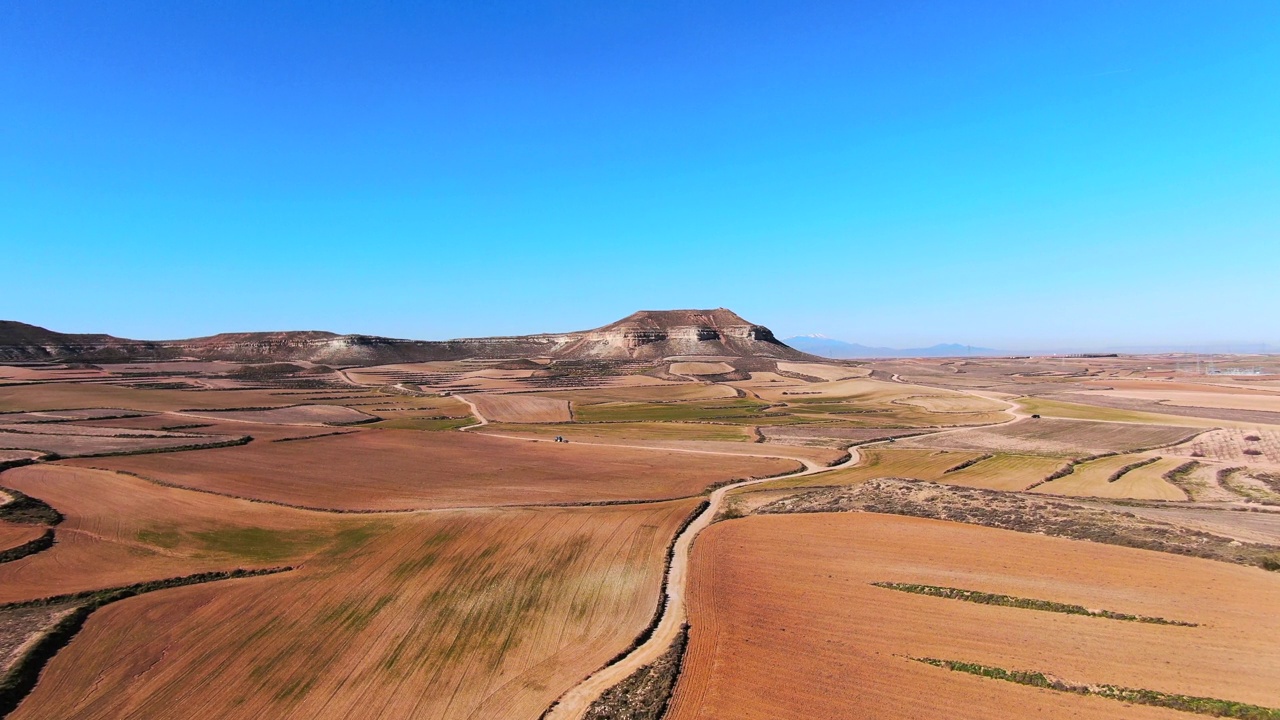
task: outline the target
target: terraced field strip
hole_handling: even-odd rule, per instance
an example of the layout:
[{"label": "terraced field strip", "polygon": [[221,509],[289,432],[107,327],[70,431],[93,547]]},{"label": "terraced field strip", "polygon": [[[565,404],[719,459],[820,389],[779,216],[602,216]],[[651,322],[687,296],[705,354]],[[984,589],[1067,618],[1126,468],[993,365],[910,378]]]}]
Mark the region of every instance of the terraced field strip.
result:
[{"label": "terraced field strip", "polygon": [[1058,469],[1062,464],[1061,458],[1047,456],[1004,453],[998,453],[967,467],[943,474],[937,481],[951,484],[997,490],[1020,491]]},{"label": "terraced field strip", "polygon": [[[1070,474],[1035,487],[1032,492],[1047,494],[1086,497],[1142,499],[1159,500],[1185,500],[1185,493],[1162,478],[1162,473],[1133,473],[1141,467],[1136,463],[1146,463],[1153,466],[1154,461],[1147,463],[1152,457],[1135,455],[1114,455],[1076,465],[1074,471]],[[1118,475],[1117,479],[1112,482],[1111,477]]]},{"label": "terraced field strip", "polygon": [[982,453],[970,452],[953,452],[934,450],[888,447],[884,445],[860,447],[862,461],[835,472],[824,473],[819,477],[808,475],[778,479],[752,489],[759,490],[793,487],[802,487],[813,484],[830,485],[853,484],[877,477],[900,477],[924,480],[937,480],[944,477],[950,482],[959,472],[947,475],[946,471],[959,464],[982,457]]}]

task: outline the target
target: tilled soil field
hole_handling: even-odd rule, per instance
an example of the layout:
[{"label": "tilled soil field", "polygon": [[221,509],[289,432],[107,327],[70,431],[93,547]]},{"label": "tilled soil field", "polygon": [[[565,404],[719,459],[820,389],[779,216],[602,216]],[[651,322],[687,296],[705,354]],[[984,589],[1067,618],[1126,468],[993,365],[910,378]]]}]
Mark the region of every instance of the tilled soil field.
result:
[{"label": "tilled soil field", "polygon": [[[1280,707],[1280,688],[1274,681],[1280,649],[1280,618],[1270,610],[1280,602],[1280,576],[1258,569],[1165,554],[924,519],[864,513],[756,516],[720,523],[703,532],[695,545],[691,573],[689,649],[668,718],[943,718],[1187,718],[1185,713],[1005,682],[932,667],[911,658],[945,658],[1015,670],[1036,670],[1074,683],[1102,683]],[[1195,627],[1168,626],[979,604],[910,594],[873,586],[874,582],[922,583],[1066,603],[1199,624]]]},{"label": "tilled soil field", "polygon": [[78,636],[51,662],[35,691],[11,717],[15,720],[39,718],[395,718],[536,718],[565,689],[627,647],[650,619],[657,603],[664,557],[673,533],[698,502],[693,499],[640,506],[446,512],[404,517],[348,537],[291,573],[162,591],[115,603],[95,613]]},{"label": "tilled soil field", "polygon": [[184,487],[304,507],[343,510],[394,510],[497,505],[548,504],[663,499],[695,495],[711,484],[737,478],[780,474],[801,468],[798,462],[787,460],[673,453],[656,450],[605,447],[583,443],[536,443],[464,433],[431,433],[391,430],[367,430],[356,433],[296,442],[254,444],[218,450],[72,461],[75,465],[125,470]]}]

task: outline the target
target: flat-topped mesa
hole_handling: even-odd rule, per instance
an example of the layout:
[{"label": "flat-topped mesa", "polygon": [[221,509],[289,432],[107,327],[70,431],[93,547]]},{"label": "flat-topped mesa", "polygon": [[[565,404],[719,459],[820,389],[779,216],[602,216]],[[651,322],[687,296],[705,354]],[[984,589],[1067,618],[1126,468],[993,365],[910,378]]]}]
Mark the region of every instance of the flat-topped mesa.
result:
[{"label": "flat-topped mesa", "polygon": [[616,358],[647,359],[686,355],[800,358],[803,354],[779,342],[768,328],[748,322],[730,310],[719,308],[711,310],[640,311],[609,325],[584,333],[582,339],[563,350],[563,357],[612,359]]},{"label": "flat-topped mesa", "polygon": [[15,322],[0,323],[0,361],[89,360],[108,361],[185,358],[255,362],[307,361],[333,365],[365,365],[442,360],[527,358],[534,357],[570,360],[656,360],[673,356],[763,357],[781,359],[811,359],[807,355],[779,341],[768,328],[748,322],[728,309],[720,308],[712,310],[641,311],[596,330],[506,337],[463,338],[443,341],[408,340],[356,334],[341,335],[320,331],[226,333],[200,338],[152,342],[123,339],[104,335],[69,335]]}]

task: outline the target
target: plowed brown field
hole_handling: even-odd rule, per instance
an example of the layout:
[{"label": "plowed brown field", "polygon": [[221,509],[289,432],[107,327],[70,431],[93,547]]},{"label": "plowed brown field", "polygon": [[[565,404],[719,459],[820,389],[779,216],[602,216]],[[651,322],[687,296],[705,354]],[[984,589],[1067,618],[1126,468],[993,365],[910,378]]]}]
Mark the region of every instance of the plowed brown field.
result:
[{"label": "plowed brown field", "polygon": [[0,448],[31,450],[67,456],[92,455],[108,453],[125,453],[234,442],[244,434],[216,435],[146,431],[132,431],[124,429],[86,426],[67,423],[25,424],[0,425]]},{"label": "plowed brown field", "polygon": [[[14,547],[35,539],[43,534],[47,529],[43,526],[10,523],[6,521],[0,521],[0,551]],[[0,489],[0,504],[7,502],[7,498]]]},{"label": "plowed brown field", "polygon": [[1131,451],[1176,443],[1195,434],[1196,430],[1183,427],[1059,419],[1026,419],[1004,425],[907,439],[901,442],[909,446],[993,451],[1032,454],[1086,455],[1112,451]]},{"label": "plowed brown field", "polygon": [[[1105,683],[1280,707],[1280,618],[1272,609],[1280,605],[1280,576],[1258,569],[1131,549],[930,520],[858,513],[752,517],[713,525],[698,538],[693,555],[690,601],[690,645],[669,718],[947,718],[1186,718],[1184,713],[1022,686],[926,666],[908,657],[955,659],[1009,669],[1033,669],[1081,683]],[[1193,628],[1124,622],[911,595],[869,585],[879,581],[931,584],[1055,601],[1201,624]]]},{"label": "plowed brown field", "polygon": [[649,620],[657,602],[665,551],[674,532],[697,503],[694,499],[640,506],[447,512],[400,518],[392,531],[376,533],[340,552],[318,557],[294,573],[158,592],[114,604],[93,615],[80,635],[51,662],[35,691],[11,717],[15,720],[78,718],[535,718],[563,691],[627,646]]},{"label": "plowed brown field", "polygon": [[56,545],[39,553],[0,566],[0,603],[130,584],[205,571],[272,565],[301,559],[333,542],[336,533],[357,520],[157,486],[139,479],[116,473],[56,465],[42,464],[7,470],[0,477],[0,483],[46,502],[64,514],[65,519],[56,529]]},{"label": "plowed brown field", "polygon": [[710,484],[730,479],[779,474],[800,468],[799,463],[787,460],[670,453],[656,450],[604,447],[581,443],[563,444],[529,442],[464,433],[433,433],[391,430],[369,430],[351,434],[289,443],[255,443],[241,447],[186,452],[172,457],[160,454],[73,461],[77,465],[123,469],[187,487],[307,507],[385,510],[673,498],[698,494]]},{"label": "plowed brown field", "polygon": [[322,425],[336,425],[369,422],[376,417],[352,408],[334,405],[298,405],[262,410],[217,410],[187,411],[182,414],[191,417],[265,424]]},{"label": "plowed brown field", "polygon": [[468,399],[475,403],[484,417],[494,422],[519,423],[567,422],[571,420],[570,406],[567,400],[540,396],[531,394],[509,394],[505,395],[485,394],[468,395]]}]

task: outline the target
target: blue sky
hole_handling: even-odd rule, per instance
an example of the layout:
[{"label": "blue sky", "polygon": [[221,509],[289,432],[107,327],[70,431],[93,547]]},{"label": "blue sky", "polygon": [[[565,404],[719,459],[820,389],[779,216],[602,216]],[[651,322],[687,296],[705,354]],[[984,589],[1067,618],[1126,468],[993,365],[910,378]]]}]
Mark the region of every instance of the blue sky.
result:
[{"label": "blue sky", "polygon": [[997,348],[1280,340],[1280,2],[1024,2],[469,2],[447,3],[12,1],[0,5],[0,241],[6,268],[0,315],[67,331],[166,339],[234,330],[317,329],[428,338],[578,329],[601,325],[640,308],[728,307],[783,334],[819,333],[872,345],[915,346],[954,341]]}]

